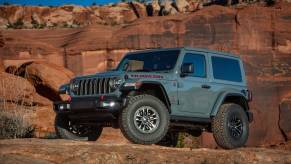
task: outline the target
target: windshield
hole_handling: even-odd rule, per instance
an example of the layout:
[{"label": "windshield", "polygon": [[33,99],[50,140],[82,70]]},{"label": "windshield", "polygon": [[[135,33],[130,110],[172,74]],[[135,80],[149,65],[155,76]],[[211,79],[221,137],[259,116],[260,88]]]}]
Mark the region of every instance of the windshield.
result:
[{"label": "windshield", "polygon": [[157,71],[168,71],[173,69],[176,63],[180,50],[167,50],[169,51],[164,51],[144,52],[127,55],[122,60],[116,70],[133,72],[136,71],[146,72]]}]

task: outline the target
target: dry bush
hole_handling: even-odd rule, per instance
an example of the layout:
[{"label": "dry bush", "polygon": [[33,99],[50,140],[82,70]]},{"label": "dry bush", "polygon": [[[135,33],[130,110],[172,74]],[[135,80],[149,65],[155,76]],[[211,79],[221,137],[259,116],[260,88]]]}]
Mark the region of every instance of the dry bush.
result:
[{"label": "dry bush", "polygon": [[0,74],[0,139],[21,138],[33,137],[34,129],[32,124],[27,117],[30,109],[34,106],[33,103],[33,99],[31,95],[34,90],[33,86],[27,81],[20,77],[15,76],[10,74]]},{"label": "dry bush", "polygon": [[187,133],[179,133],[178,142],[176,147],[181,148],[189,148],[193,149],[196,148],[200,148],[201,144],[200,138],[199,136],[195,136]]},{"label": "dry bush", "polygon": [[0,110],[0,139],[20,138],[25,138],[32,137],[34,132],[34,128],[32,124],[24,117],[24,113],[16,110],[10,111],[4,110]]},{"label": "dry bush", "polygon": [[13,103],[17,104],[20,109],[24,107],[30,107],[34,105],[33,102],[33,93],[36,92],[34,87],[25,79],[21,77],[12,75],[10,74],[4,74],[0,75],[0,100],[3,104],[3,109],[7,109],[7,105],[5,104]]}]

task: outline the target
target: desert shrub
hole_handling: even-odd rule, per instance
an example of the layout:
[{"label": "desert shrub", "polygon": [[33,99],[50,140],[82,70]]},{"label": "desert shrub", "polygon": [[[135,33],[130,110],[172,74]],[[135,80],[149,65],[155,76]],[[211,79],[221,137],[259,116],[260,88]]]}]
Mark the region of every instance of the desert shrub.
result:
[{"label": "desert shrub", "polygon": [[193,135],[186,133],[179,133],[177,145],[176,147],[179,148],[199,148],[201,144],[200,141],[200,137],[198,136]]},{"label": "desert shrub", "polygon": [[63,25],[63,28],[69,28],[70,26],[66,21]]},{"label": "desert shrub", "polygon": [[[23,80],[22,78],[7,74],[0,73],[0,139],[2,139],[32,137],[34,133],[34,127],[28,118],[31,116],[31,111],[28,109],[32,109],[32,107],[36,107],[33,102],[33,98],[30,94],[34,91],[33,88],[28,81]],[[17,69],[11,68],[10,73],[14,74],[18,74],[23,73]]]},{"label": "desert shrub", "polygon": [[177,145],[176,147],[179,148],[183,148],[184,147],[184,143],[185,133],[179,133]]},{"label": "desert shrub", "polygon": [[33,28],[38,28],[39,24],[36,20],[32,19],[31,23],[33,26]]},{"label": "desert shrub", "polygon": [[24,27],[24,23],[22,19],[20,17],[16,22],[12,23],[9,22],[7,26],[7,28],[18,29],[22,29]]},{"label": "desert shrub", "polygon": [[34,29],[42,29],[46,27],[46,23],[38,23],[36,20],[32,19],[31,23]]},{"label": "desert shrub", "polygon": [[42,29],[46,27],[46,23],[42,23],[44,24],[40,24],[38,25],[38,29]]},{"label": "desert shrub", "polygon": [[23,28],[23,26],[24,24],[22,19],[19,19],[13,24],[14,28],[19,29]]},{"label": "desert shrub", "polygon": [[2,110],[0,110],[0,139],[22,138],[25,138],[32,137],[34,132],[34,128],[30,122],[24,118],[24,117],[23,113],[16,110],[12,111]]}]

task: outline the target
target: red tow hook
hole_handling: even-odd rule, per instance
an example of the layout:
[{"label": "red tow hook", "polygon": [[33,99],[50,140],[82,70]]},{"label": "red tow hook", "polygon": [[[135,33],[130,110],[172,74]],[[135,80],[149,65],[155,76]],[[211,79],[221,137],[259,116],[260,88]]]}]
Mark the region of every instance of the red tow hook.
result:
[{"label": "red tow hook", "polygon": [[103,95],[99,97],[99,101],[103,101],[105,99],[104,95]]},{"label": "red tow hook", "polygon": [[71,102],[72,99],[70,95],[67,100],[69,102]]}]

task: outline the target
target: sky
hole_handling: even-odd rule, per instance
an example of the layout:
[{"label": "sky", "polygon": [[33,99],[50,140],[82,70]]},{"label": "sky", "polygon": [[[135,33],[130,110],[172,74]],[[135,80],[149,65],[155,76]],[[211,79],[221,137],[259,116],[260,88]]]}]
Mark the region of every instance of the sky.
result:
[{"label": "sky", "polygon": [[35,5],[52,6],[57,6],[67,4],[74,4],[81,5],[85,6],[92,5],[92,3],[95,3],[100,5],[102,4],[115,3],[121,1],[119,0],[0,0],[0,4],[7,3],[11,4],[28,5]]}]

